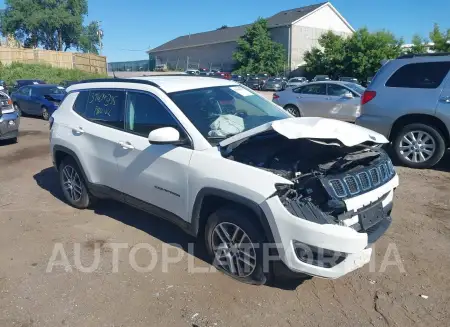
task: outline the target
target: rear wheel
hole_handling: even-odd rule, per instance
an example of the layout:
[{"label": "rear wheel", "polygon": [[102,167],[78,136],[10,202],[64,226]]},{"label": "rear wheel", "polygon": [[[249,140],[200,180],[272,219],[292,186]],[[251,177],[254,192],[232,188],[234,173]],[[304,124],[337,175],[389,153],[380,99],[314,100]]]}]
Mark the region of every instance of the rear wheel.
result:
[{"label": "rear wheel", "polygon": [[64,194],[64,196],[68,203],[74,207],[80,209],[84,209],[89,207],[93,203],[94,199],[92,195],[88,191],[87,186],[79,167],[73,159],[67,156],[60,164],[59,169],[60,184]]},{"label": "rear wheel", "polygon": [[295,117],[301,117],[300,111],[299,110],[296,106],[292,105],[286,105],[284,108],[286,111]]},{"label": "rear wheel", "polygon": [[243,209],[234,207],[224,207],[219,209],[210,216],[205,227],[205,238],[207,251],[215,267],[226,274],[242,282],[253,284],[262,284],[266,283],[269,272],[264,273],[262,253],[263,245],[265,239],[264,235],[255,224],[251,213]]},{"label": "rear wheel", "polygon": [[394,153],[397,160],[404,165],[413,168],[430,168],[439,162],[444,155],[446,147],[444,139],[440,131],[433,126],[417,123],[404,126],[396,136],[393,142]]}]

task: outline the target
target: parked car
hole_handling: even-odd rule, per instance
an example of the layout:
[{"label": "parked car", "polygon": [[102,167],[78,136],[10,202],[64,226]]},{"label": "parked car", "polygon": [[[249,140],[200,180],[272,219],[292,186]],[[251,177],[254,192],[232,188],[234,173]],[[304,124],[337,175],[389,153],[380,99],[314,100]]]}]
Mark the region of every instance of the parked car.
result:
[{"label": "parked car", "polygon": [[340,76],[339,81],[347,82],[356,83],[354,84],[359,84],[358,80],[356,79],[358,78],[352,77],[341,77]]},{"label": "parked car", "polygon": [[60,103],[66,95],[65,89],[61,86],[48,84],[35,84],[22,87],[10,95],[16,110],[19,115],[25,114],[37,116],[41,116],[43,119],[48,120],[55,110],[58,109]]},{"label": "parked car", "polygon": [[[208,256],[217,268],[236,280],[263,285],[280,266],[294,274],[306,274],[328,278],[337,278],[368,263],[372,253],[371,246],[390,226],[394,190],[398,185],[398,178],[386,153],[378,147],[370,148],[367,144],[379,145],[387,141],[382,135],[352,124],[321,118],[295,118],[266,99],[233,81],[195,77],[162,76],[133,79],[102,79],[97,82],[75,84],[68,89],[69,94],[51,118],[50,149],[65,200],[75,208],[86,209],[96,197],[116,199],[165,218],[181,227],[191,235],[204,237]],[[274,265],[268,265],[268,246],[276,246],[278,250]]]},{"label": "parked car", "polygon": [[330,79],[331,78],[327,75],[316,75],[312,80],[312,82],[321,81],[329,81]]},{"label": "parked car", "polygon": [[258,90],[262,90],[261,89],[264,83],[263,79],[262,81],[258,76],[250,76],[245,83],[246,86],[252,89]]},{"label": "parked car", "polygon": [[281,78],[269,78],[262,86],[261,90],[269,90],[278,91],[283,90],[286,88],[286,84],[288,84]]},{"label": "parked car", "polygon": [[8,86],[7,86],[5,81],[4,80],[0,80],[0,91],[5,93],[8,94],[9,94]]},{"label": "parked car", "polygon": [[443,156],[450,143],[450,54],[437,54],[415,55],[406,55],[390,61],[380,68],[365,92],[361,100],[361,116],[356,120],[356,124],[369,128],[382,134],[391,142],[395,159],[404,165],[414,168],[430,168],[439,162]]},{"label": "parked car", "polygon": [[27,85],[44,84],[45,84],[45,81],[37,79],[21,79],[15,81],[10,91],[10,95],[11,94],[16,91],[23,86]]},{"label": "parked car", "polygon": [[200,71],[195,69],[189,69],[185,71],[186,74],[191,75],[200,75]]},{"label": "parked car", "polygon": [[226,72],[218,71],[220,72],[216,72],[213,76],[217,78],[228,79],[226,80],[231,80],[231,74],[232,73]]},{"label": "parked car", "polygon": [[308,82],[308,80],[304,77],[295,77],[290,79],[289,79],[287,83],[286,88],[294,88],[302,85]]},{"label": "parked car", "polygon": [[167,64],[159,64],[155,66],[155,71],[163,72],[168,70]]},{"label": "parked car", "polygon": [[244,83],[245,81],[245,80],[244,76],[235,74],[234,73],[231,77],[231,81],[232,80],[239,83]]},{"label": "parked car", "polygon": [[273,102],[279,105],[295,117],[319,117],[332,118],[349,122],[354,122],[360,113],[360,98],[365,89],[361,86],[354,83],[334,81],[328,81],[326,82],[314,82],[292,89],[286,89],[285,91],[274,93],[273,98]]},{"label": "parked car", "polygon": [[17,142],[18,135],[20,122],[19,115],[14,109],[11,98],[9,96],[6,92],[0,91],[0,140],[8,140],[14,143]]}]

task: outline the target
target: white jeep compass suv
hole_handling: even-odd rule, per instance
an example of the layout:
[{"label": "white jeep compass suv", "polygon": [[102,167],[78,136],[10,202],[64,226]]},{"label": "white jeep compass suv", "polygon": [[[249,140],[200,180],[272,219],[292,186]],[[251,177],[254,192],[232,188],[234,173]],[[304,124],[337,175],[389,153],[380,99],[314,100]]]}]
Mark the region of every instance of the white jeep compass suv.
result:
[{"label": "white jeep compass suv", "polygon": [[248,88],[232,81],[194,76],[153,76],[136,79],[110,79],[85,81],[67,88],[68,94],[51,119],[51,151],[66,200],[73,206],[81,209],[86,208],[97,198],[113,198],[172,221],[190,234],[204,237],[207,250],[215,266],[227,274],[241,281],[262,284],[280,267],[289,272],[331,278],[337,278],[369,262],[373,243],[385,232],[391,223],[393,192],[398,185],[398,179],[390,160],[380,146],[388,141],[384,136],[361,127],[340,121],[313,117],[295,118]]}]

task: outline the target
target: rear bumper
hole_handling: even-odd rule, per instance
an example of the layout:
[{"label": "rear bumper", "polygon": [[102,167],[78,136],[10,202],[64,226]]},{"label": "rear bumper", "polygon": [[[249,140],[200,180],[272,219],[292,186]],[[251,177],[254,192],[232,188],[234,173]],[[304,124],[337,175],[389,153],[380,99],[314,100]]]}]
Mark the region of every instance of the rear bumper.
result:
[{"label": "rear bumper", "polygon": [[383,135],[389,140],[389,137],[393,122],[390,117],[381,116],[377,116],[364,114],[355,119],[355,124],[369,129],[370,129]]},{"label": "rear bumper", "polygon": [[20,123],[20,119],[17,113],[15,112],[13,113],[3,114],[0,118],[0,140],[12,139],[18,136],[18,132]]}]

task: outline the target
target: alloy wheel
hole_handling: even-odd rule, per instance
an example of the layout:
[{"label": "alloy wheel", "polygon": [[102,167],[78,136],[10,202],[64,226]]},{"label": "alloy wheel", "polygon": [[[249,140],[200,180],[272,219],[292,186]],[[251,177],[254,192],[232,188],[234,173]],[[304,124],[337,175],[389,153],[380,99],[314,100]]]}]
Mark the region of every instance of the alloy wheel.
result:
[{"label": "alloy wheel", "polygon": [[285,109],[286,111],[295,117],[299,117],[300,115],[298,109],[292,106],[287,106]]},{"label": "alloy wheel", "polygon": [[72,166],[68,165],[64,167],[62,172],[63,186],[64,194],[74,202],[78,202],[81,198],[83,193],[83,189],[82,185],[81,180],[76,170]]},{"label": "alloy wheel", "polygon": [[42,116],[44,120],[49,120],[49,113],[47,109],[45,108],[43,108]]},{"label": "alloy wheel", "polygon": [[417,163],[421,163],[426,161],[430,159],[434,154],[436,150],[436,142],[434,138],[428,133],[424,131],[420,130],[415,130],[407,132],[401,139],[399,146],[400,153],[406,160]]},{"label": "alloy wheel", "polygon": [[18,115],[21,116],[22,114],[20,108],[17,104],[14,104],[14,108]]},{"label": "alloy wheel", "polygon": [[232,223],[226,222],[221,222],[213,229],[212,246],[215,253],[215,258],[216,264],[232,275],[243,278],[249,276],[254,272],[256,265],[256,253],[254,245],[249,237],[242,228]]}]

